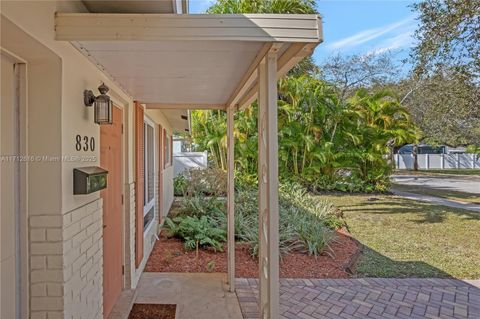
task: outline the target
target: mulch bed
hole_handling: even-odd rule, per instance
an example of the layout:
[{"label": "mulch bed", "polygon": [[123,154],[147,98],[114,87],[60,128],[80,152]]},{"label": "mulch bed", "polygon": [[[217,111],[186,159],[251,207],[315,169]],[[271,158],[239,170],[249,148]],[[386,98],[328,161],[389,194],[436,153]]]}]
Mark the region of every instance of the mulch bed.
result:
[{"label": "mulch bed", "polygon": [[[347,278],[352,277],[352,272],[361,248],[359,244],[350,236],[346,230],[339,230],[335,241],[330,245],[334,253],[324,253],[317,257],[295,252],[283,255],[280,261],[280,277],[285,278]],[[205,272],[227,272],[227,252],[216,252],[209,250],[200,250],[197,259],[195,251],[185,251],[182,240],[166,237],[161,234],[160,240],[156,242],[145,269],[146,272],[184,272],[188,273]],[[235,267],[236,277],[241,278],[251,278],[258,277],[258,260],[251,256],[248,245],[243,243],[236,243]]]},{"label": "mulch bed", "polygon": [[128,319],[175,319],[176,309],[176,305],[168,304],[134,304],[130,313]]}]

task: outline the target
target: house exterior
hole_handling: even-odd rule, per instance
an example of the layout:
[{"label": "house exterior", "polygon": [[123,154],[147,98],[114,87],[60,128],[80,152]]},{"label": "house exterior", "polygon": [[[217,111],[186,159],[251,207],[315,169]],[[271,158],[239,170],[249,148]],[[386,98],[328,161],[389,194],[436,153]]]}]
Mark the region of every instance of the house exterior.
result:
[{"label": "house exterior", "polygon": [[[233,246],[233,113],[258,98],[262,117],[259,135],[263,142],[259,149],[262,177],[260,185],[261,220],[265,230],[261,242],[261,264],[263,276],[261,283],[261,308],[265,318],[275,318],[278,305],[278,224],[276,124],[276,80],[312,51],[321,40],[321,27],[318,16],[234,15],[188,15],[186,0],[132,1],[1,1],[1,132],[0,201],[1,205],[0,318],[54,319],[59,318],[107,318],[121,291],[135,288],[158,234],[159,226],[173,202],[172,135],[189,128],[187,110],[198,108],[224,109],[228,112],[229,144],[229,248]],[[95,124],[94,107],[85,106],[84,91],[89,90],[98,95],[97,87],[103,83],[109,88],[108,95],[113,103],[113,124]],[[108,171],[106,188],[86,194],[76,194],[74,170],[97,166]],[[234,249],[229,249],[229,287],[234,291]]]}]

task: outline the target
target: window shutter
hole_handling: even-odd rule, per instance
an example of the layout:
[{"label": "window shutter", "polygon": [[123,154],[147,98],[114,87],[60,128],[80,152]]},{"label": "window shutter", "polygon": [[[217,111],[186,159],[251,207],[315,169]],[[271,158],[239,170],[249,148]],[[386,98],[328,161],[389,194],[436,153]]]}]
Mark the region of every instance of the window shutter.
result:
[{"label": "window shutter", "polygon": [[158,142],[159,140],[159,146],[158,148],[159,152],[158,156],[159,168],[158,188],[159,194],[158,193],[159,205],[159,217],[160,221],[163,221],[164,214],[163,207],[163,200],[164,202],[163,193],[163,177],[164,161],[163,152],[164,154],[163,147],[164,144],[163,139],[163,129],[161,125],[158,126],[159,137]]},{"label": "window shutter", "polygon": [[143,258],[143,235],[144,227],[143,229],[144,222],[143,218],[144,198],[144,111],[142,106],[137,102],[135,102],[135,142],[136,148],[135,153],[136,161],[135,159],[136,167],[136,187],[135,192],[136,212],[135,227],[136,231],[135,242],[135,263],[137,268],[138,268]]},{"label": "window shutter", "polygon": [[167,134],[165,128],[163,131],[163,141],[164,159],[164,168],[166,168],[167,164],[167,158],[168,160],[167,151]]}]

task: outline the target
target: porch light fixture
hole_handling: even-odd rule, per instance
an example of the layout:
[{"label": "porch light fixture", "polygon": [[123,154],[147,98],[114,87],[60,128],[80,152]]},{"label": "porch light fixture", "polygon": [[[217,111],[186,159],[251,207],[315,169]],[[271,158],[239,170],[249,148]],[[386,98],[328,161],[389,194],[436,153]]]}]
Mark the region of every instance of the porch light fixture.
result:
[{"label": "porch light fixture", "polygon": [[106,94],[110,89],[103,83],[98,87],[98,91],[101,93],[99,96],[95,96],[91,90],[84,90],[84,102],[85,106],[89,107],[94,105],[94,122],[101,125],[104,124],[113,124],[113,119],[112,102],[109,96]]}]

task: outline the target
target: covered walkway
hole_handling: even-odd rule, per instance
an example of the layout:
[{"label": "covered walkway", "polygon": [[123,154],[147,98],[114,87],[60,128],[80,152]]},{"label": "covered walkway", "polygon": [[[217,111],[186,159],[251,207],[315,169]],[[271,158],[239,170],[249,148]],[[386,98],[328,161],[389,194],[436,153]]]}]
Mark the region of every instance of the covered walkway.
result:
[{"label": "covered walkway", "polygon": [[[228,184],[227,190],[228,232],[228,283],[230,292],[235,292],[234,207],[234,113],[249,106],[253,101],[258,100],[258,151],[259,201],[259,258],[260,290],[259,305],[262,318],[277,319],[279,306],[279,242],[278,174],[277,81],[306,56],[310,55],[322,39],[321,19],[318,15],[286,14],[232,14],[218,15],[111,13],[57,13],[55,19],[55,36],[57,41],[68,41],[137,101],[147,109],[178,110],[207,109],[225,110],[227,114],[227,156]],[[143,245],[142,224],[137,222],[137,267]],[[137,221],[143,217],[139,209]]]},{"label": "covered walkway", "polygon": [[228,291],[227,278],[226,274],[218,273],[143,273],[136,290],[124,292],[122,297],[118,301],[108,319],[127,319],[133,303],[148,304],[172,304],[176,305],[176,319],[210,319],[214,318],[231,319],[242,319],[242,315],[236,294]]}]

